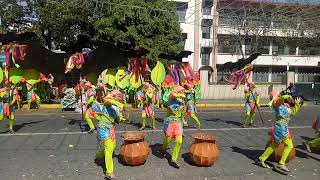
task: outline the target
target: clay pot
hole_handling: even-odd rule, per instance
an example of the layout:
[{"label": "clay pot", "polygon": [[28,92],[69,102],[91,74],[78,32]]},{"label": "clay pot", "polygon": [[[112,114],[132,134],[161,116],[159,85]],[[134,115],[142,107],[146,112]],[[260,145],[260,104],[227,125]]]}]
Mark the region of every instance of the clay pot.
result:
[{"label": "clay pot", "polygon": [[189,152],[190,157],[195,164],[199,166],[212,166],[216,161],[219,155],[219,150],[216,144],[215,145],[216,139],[216,137],[212,135],[208,134],[200,133],[196,133],[198,134],[193,134],[192,136],[195,140],[191,146],[190,149],[190,154]]},{"label": "clay pot", "polygon": [[[283,142],[279,144],[279,145],[275,150],[269,157],[268,159],[269,161],[278,162],[280,161],[282,153],[283,153],[284,148],[284,144]],[[296,155],[296,151],[295,148],[293,148],[290,153],[288,157],[287,158],[286,162],[287,164],[290,160],[294,159],[295,155]],[[270,145],[271,141],[268,141],[267,146],[266,144],[266,148]]]},{"label": "clay pot", "polygon": [[126,133],[122,134],[123,141],[125,142],[121,145],[120,152],[120,160],[129,165],[136,166],[143,164],[146,160],[149,154],[149,146],[147,142],[145,140],[145,134],[143,133]]}]

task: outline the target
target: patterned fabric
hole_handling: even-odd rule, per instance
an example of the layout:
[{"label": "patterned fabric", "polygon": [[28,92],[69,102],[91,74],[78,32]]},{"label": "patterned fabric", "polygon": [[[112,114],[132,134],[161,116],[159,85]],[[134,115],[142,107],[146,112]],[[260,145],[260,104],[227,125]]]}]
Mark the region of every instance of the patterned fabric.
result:
[{"label": "patterned fabric", "polygon": [[170,137],[174,139],[178,136],[181,136],[183,133],[183,123],[180,121],[175,122],[173,121],[169,121],[165,120],[163,124],[163,131],[165,135]]}]

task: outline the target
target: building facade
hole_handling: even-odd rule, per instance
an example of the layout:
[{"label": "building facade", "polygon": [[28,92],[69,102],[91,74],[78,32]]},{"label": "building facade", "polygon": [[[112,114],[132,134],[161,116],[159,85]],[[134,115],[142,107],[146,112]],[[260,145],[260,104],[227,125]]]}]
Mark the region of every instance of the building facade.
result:
[{"label": "building facade", "polygon": [[[190,63],[195,71],[204,66],[211,66],[214,72],[210,78],[213,82],[222,81],[221,73],[218,68],[223,64],[230,61],[234,62],[243,57],[248,57],[251,53],[258,52],[263,54],[251,63],[254,65],[254,73],[253,78],[255,82],[283,82],[287,71],[291,71],[295,72],[295,82],[310,82],[319,81],[315,77],[319,74],[320,58],[320,43],[310,35],[301,35],[300,28],[304,25],[294,21],[293,18],[289,19],[280,19],[281,13],[295,11],[291,4],[275,3],[258,1],[246,0],[241,1],[221,0],[174,0],[178,3],[176,12],[185,38],[184,49],[195,53],[182,60]],[[320,7],[315,5],[311,10],[320,10]],[[272,12],[277,8],[282,10],[277,14]]]}]

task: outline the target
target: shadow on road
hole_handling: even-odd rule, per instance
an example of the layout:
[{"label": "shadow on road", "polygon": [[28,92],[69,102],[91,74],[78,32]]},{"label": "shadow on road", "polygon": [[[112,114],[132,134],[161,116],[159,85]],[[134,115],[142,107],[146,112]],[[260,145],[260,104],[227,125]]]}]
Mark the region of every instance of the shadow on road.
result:
[{"label": "shadow on road", "polygon": [[260,150],[248,149],[244,149],[237,147],[233,146],[230,148],[234,151],[233,152],[239,153],[254,161],[256,161],[257,160],[259,156],[263,154],[264,150]]},{"label": "shadow on road", "polygon": [[[25,127],[29,126],[29,127],[33,125],[33,124],[37,124],[45,121],[47,120],[39,120],[41,121],[36,121],[27,123],[23,123],[18,125],[14,125],[14,128],[13,126],[14,131],[18,132],[19,130]],[[4,132],[0,132],[0,134],[4,133],[8,133],[10,131],[6,131]]]},{"label": "shadow on road", "polygon": [[303,140],[310,141],[314,139],[309,137],[303,136],[300,136]]},{"label": "shadow on road", "polygon": [[151,145],[150,146],[151,150],[153,155],[161,159],[163,159],[164,158],[161,152],[162,148],[162,144],[158,143],[155,144]]},{"label": "shadow on road", "polygon": [[239,122],[233,121],[223,121],[227,124],[231,124],[237,126],[242,126],[243,124]]},{"label": "shadow on road", "polygon": [[66,118],[64,119],[69,120],[68,124],[74,126],[72,125],[76,125],[75,124],[79,126],[79,127],[82,132],[89,131],[90,127],[85,123],[86,122],[78,119],[70,119]]}]

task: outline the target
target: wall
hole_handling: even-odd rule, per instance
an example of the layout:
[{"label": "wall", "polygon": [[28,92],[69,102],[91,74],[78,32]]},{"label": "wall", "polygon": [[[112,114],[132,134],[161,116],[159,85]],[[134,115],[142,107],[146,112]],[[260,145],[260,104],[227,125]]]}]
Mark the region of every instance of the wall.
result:
[{"label": "wall", "polygon": [[[242,99],[244,94],[244,85],[241,85],[238,89],[234,90],[232,90],[232,85],[220,85],[216,84],[210,85],[208,82],[208,71],[202,71],[200,72],[201,84],[201,89],[202,99]],[[261,92],[261,96],[263,103],[264,101],[265,103],[268,98],[268,94],[273,90],[275,90],[279,92],[284,89],[286,88],[286,86],[281,84],[258,84],[257,87],[257,92]]]}]

